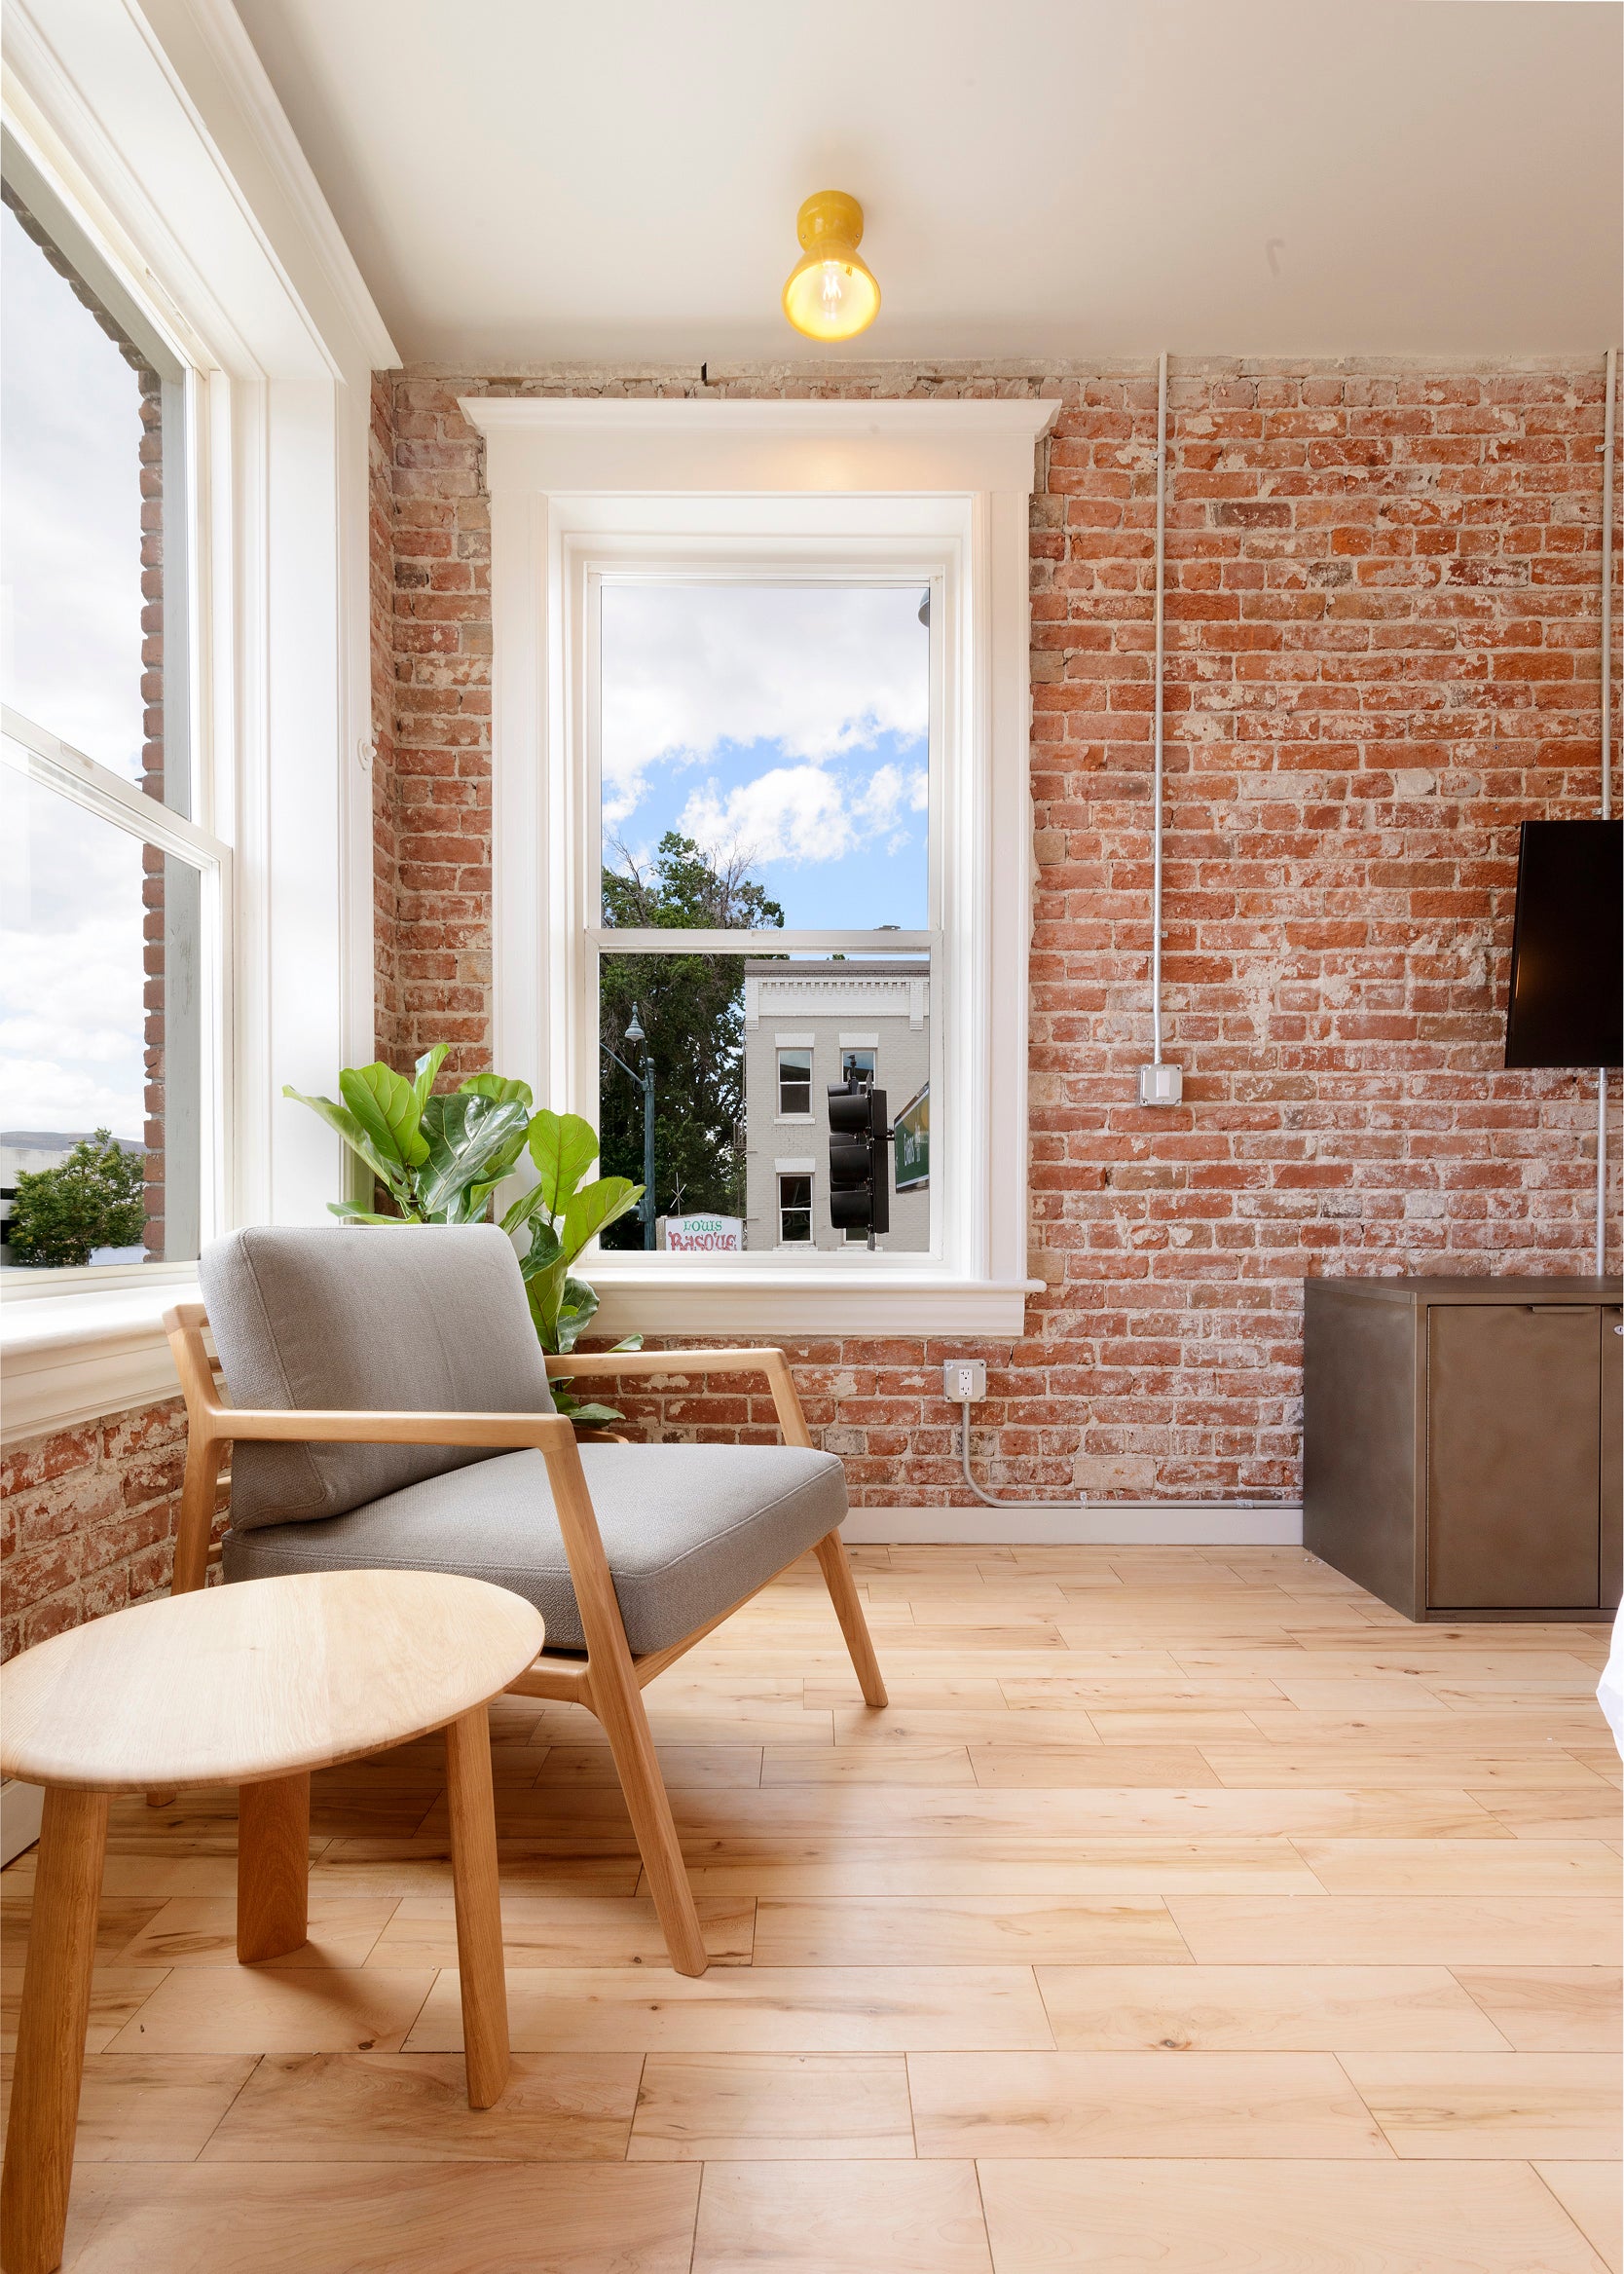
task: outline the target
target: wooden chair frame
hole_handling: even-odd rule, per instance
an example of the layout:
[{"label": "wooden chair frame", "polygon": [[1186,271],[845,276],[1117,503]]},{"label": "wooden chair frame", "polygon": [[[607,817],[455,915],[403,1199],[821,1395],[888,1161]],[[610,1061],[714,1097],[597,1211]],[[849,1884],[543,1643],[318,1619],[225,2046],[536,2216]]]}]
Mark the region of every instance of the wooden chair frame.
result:
[{"label": "wooden chair frame", "polygon": [[[195,1590],[205,1582],[221,1473],[233,1440],[423,1444],[538,1450],[544,1460],[587,1649],[581,1659],[543,1652],[508,1688],[518,1694],[583,1704],[601,1721],[612,1755],[674,1969],[691,1977],[704,1974],[708,1957],[642,1696],[643,1689],[759,1589],[755,1588],[679,1642],[660,1651],[634,1657],[629,1648],[572,1426],[560,1415],[501,1412],[247,1410],[231,1406],[205,1340],[205,1307],[188,1303],[166,1313],[165,1323],[187,1407],[189,1435],[170,1591]],[[549,1375],[639,1377],[681,1369],[698,1373],[765,1373],[785,1442],[809,1448],[812,1441],[784,1352],[775,1348],[582,1353],[546,1359]],[[830,1530],[814,1547],[867,1705],[880,1709],[888,1698],[838,1529]]]}]

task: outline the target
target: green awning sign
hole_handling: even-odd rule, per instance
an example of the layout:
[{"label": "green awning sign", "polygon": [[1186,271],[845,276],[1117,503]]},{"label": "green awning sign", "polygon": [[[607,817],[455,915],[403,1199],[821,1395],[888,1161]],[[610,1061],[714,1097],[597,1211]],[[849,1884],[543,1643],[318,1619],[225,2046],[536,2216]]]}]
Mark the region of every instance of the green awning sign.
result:
[{"label": "green awning sign", "polygon": [[930,1108],[928,1081],[897,1114],[894,1123],[895,1146],[894,1189],[899,1193],[928,1189],[930,1178]]}]

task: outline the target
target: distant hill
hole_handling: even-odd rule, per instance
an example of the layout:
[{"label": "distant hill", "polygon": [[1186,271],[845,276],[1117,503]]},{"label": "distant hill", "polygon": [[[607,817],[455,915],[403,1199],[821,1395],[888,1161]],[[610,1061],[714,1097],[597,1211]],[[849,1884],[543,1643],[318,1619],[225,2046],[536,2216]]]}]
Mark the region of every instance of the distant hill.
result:
[{"label": "distant hill", "polygon": [[[15,1147],[19,1149],[57,1150],[65,1154],[76,1144],[94,1136],[94,1131],[63,1132],[0,1130],[0,1147]],[[122,1152],[133,1154],[141,1153],[148,1149],[138,1139],[115,1139]]]}]

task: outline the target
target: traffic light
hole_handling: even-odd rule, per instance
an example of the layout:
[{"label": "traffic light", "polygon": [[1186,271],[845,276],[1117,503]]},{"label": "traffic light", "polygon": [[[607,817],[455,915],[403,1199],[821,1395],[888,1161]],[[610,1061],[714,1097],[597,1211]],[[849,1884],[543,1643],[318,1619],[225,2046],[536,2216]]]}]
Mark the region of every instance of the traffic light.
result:
[{"label": "traffic light", "polygon": [[878,1235],[890,1232],[889,1134],[886,1092],[864,1086],[854,1074],[845,1086],[828,1088],[830,1131],[830,1202],[831,1226],[838,1231],[857,1230]]}]

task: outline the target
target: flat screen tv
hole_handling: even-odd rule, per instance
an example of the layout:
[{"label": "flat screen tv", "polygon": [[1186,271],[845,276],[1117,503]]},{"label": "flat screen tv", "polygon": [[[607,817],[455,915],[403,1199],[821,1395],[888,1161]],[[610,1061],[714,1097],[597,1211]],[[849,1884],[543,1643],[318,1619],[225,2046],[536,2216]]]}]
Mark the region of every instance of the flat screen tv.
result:
[{"label": "flat screen tv", "polygon": [[1504,1062],[1508,1068],[1618,1066],[1624,1060],[1624,820],[1529,821],[1522,823]]}]

